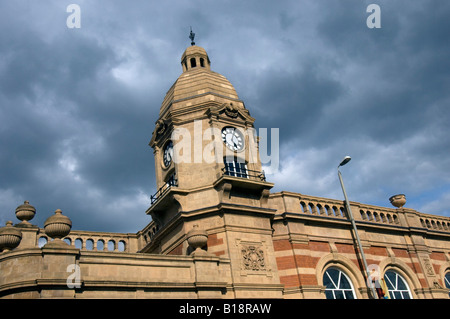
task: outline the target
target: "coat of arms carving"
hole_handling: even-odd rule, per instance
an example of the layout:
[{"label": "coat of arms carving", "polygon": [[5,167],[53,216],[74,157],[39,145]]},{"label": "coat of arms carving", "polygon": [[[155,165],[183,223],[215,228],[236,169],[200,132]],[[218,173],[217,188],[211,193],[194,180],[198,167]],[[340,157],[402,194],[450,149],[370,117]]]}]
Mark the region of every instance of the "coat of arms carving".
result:
[{"label": "coat of arms carving", "polygon": [[264,257],[264,251],[260,248],[257,247],[253,245],[248,245],[250,246],[242,246],[241,252],[242,254],[243,262],[243,266],[244,270],[259,271],[266,270],[266,265]]}]

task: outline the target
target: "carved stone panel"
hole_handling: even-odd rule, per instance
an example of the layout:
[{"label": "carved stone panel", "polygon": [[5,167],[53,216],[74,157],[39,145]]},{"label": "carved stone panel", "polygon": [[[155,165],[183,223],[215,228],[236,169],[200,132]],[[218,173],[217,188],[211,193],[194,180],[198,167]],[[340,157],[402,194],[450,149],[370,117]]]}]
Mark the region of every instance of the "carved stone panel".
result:
[{"label": "carved stone panel", "polygon": [[433,268],[429,259],[430,258],[424,258],[423,260],[427,275],[432,276],[436,275],[434,273],[434,272]]},{"label": "carved stone panel", "polygon": [[268,263],[267,248],[264,241],[260,242],[251,241],[237,240],[237,247],[239,251],[241,263],[241,276],[252,275],[261,275],[272,276],[272,271]]},{"label": "carved stone panel", "polygon": [[266,271],[266,265],[264,257],[264,252],[261,248],[254,245],[243,245],[241,249],[243,269],[253,271]]}]

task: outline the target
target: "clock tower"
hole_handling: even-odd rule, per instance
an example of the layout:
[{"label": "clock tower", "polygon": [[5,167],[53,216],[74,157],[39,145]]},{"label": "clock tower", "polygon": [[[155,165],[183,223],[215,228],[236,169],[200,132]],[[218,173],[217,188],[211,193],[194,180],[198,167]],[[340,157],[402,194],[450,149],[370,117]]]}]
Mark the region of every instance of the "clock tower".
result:
[{"label": "clock tower", "polygon": [[[271,241],[271,223],[275,210],[268,207],[268,197],[273,184],[268,182],[263,172],[258,150],[258,139],[254,129],[254,121],[232,84],[222,75],[211,70],[211,61],[205,49],[194,44],[191,32],[192,43],[181,56],[182,73],[168,91],[161,105],[158,119],[149,144],[154,151],[157,192],[151,196],[151,204],[146,213],[151,216],[157,232],[142,251],[150,253],[184,255],[190,255],[187,235],[193,228],[202,230],[208,234],[208,242],[205,248],[208,254],[233,259],[242,264],[242,269],[234,269],[240,274],[246,275],[241,283],[259,281],[261,277],[251,279],[247,275],[254,273],[265,276],[265,284],[279,283],[276,274],[271,270],[276,268]],[[247,256],[243,262],[241,255],[245,252]]]},{"label": "clock tower", "polygon": [[[151,197],[152,205],[147,212],[162,226],[179,211],[198,209],[207,204],[217,204],[230,199],[231,193],[224,196],[224,192],[232,190],[237,196],[233,202],[264,206],[264,197],[268,197],[268,191],[273,185],[266,181],[259,157],[257,136],[253,124],[255,120],[250,114],[231,83],[222,75],[211,70],[211,61],[205,49],[195,45],[192,39],[191,46],[186,49],[181,58],[182,73],[168,91],[161,105],[159,116],[149,144],[154,150],[157,192]],[[167,208],[161,201],[167,192],[172,193],[170,202],[173,207]]]}]

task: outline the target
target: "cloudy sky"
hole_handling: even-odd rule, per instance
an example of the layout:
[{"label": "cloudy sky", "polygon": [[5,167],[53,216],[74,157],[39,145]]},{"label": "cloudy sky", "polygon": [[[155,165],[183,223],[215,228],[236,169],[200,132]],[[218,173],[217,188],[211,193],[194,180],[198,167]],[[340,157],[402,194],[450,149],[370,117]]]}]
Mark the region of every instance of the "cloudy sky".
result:
[{"label": "cloudy sky", "polygon": [[[173,0],[160,1],[78,0],[62,1],[0,0],[0,224],[10,220],[18,222],[14,214],[15,208],[26,200],[37,208],[37,215],[31,222],[42,227],[45,220],[59,207],[73,221],[73,229],[125,232],[137,232],[152,219],[144,214],[150,203],[149,196],[156,191],[152,150],[148,145],[165,93],[181,73],[180,57],[189,44],[189,26],[196,32],[196,44],[206,49],[212,62],[212,69],[228,78],[256,121],[257,128],[280,128],[280,167],[267,178],[276,184],[273,191],[283,190],[343,200],[336,169],[344,155],[351,155],[352,161],[341,169],[350,200],[389,207],[389,196],[400,193],[406,194],[408,207],[426,213],[450,217],[450,1],[356,0],[266,1],[260,0],[199,1]],[[366,7],[373,2],[381,7],[381,29],[368,29]],[[68,28],[66,22],[70,14],[66,10],[71,3],[81,7],[81,28]]]}]

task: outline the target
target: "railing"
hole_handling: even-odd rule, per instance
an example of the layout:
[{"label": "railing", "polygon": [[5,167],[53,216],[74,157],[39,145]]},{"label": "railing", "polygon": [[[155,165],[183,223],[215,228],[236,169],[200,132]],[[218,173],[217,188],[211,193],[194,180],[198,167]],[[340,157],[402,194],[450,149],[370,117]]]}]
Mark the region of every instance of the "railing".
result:
[{"label": "railing", "polygon": [[309,199],[300,199],[300,205],[302,213],[314,215],[325,216],[339,218],[347,218],[347,214],[344,205],[343,207],[343,202],[327,203],[319,202],[315,200]]},{"label": "railing", "polygon": [[399,224],[399,220],[398,215],[395,211],[391,210],[388,210],[380,208],[366,208],[364,209],[360,209],[360,215],[362,220],[370,222],[389,224]]},{"label": "railing", "polygon": [[[408,227],[423,228],[446,233],[450,233],[450,218],[448,217],[426,214],[405,208],[398,209],[364,204],[351,201],[350,205],[352,209],[353,215],[356,221],[373,224]],[[348,215],[343,200],[338,200],[287,192],[270,194],[273,205],[277,206],[280,213],[287,212],[316,216],[342,219],[347,221]],[[408,213],[409,218],[404,217]]]},{"label": "railing", "polygon": [[151,221],[142,231],[142,238],[144,239],[145,243],[146,244],[147,244],[151,241],[158,231],[159,230],[159,226],[154,222],[156,221]]},{"label": "railing", "polygon": [[424,215],[424,216],[420,218],[421,225],[425,228],[433,230],[444,231],[450,231],[450,222],[447,217],[447,220],[443,219],[445,218],[440,218],[436,216],[430,216]]},{"label": "railing", "polygon": [[264,171],[243,170],[229,170],[228,166],[226,166],[222,168],[222,170],[223,174],[229,176],[258,180],[266,182],[266,179]]},{"label": "railing", "polygon": [[150,196],[151,202],[152,205],[155,202],[162,196],[173,186],[178,186],[178,182],[177,179],[171,179],[161,187],[158,189],[156,193]]},{"label": "railing", "polygon": [[[324,199],[309,198],[304,196],[300,200],[300,205],[303,213],[339,218],[348,219],[348,215],[343,201]],[[397,225],[399,222],[398,214],[395,209],[365,205],[359,204],[359,217],[354,212],[354,217],[358,220],[362,220],[368,222]]]}]

